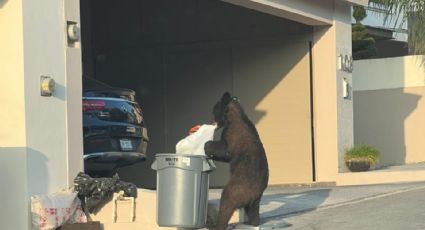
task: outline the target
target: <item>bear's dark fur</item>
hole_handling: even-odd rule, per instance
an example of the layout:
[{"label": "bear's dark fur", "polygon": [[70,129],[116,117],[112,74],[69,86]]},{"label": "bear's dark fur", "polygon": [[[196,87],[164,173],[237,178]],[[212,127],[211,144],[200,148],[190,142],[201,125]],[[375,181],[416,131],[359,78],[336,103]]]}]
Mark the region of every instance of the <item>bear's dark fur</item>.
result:
[{"label": "bear's dark fur", "polygon": [[222,193],[216,229],[221,230],[226,229],[229,220],[236,209],[240,208],[244,208],[247,218],[247,224],[257,226],[260,224],[259,211],[260,201],[263,193],[267,186],[269,173],[267,160],[264,148],[257,131],[254,125],[248,118],[241,106],[238,99],[226,92],[213,108],[214,119],[217,124],[217,129],[223,128],[221,136],[221,140],[208,141],[205,145],[205,153],[213,159],[226,162],[230,162],[230,169],[231,173],[229,182],[225,187]]}]

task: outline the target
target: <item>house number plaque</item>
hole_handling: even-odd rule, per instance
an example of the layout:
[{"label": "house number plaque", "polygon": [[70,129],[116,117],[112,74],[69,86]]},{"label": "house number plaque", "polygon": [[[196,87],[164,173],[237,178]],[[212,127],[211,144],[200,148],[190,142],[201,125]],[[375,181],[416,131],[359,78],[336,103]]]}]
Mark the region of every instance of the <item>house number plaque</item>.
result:
[{"label": "house number plaque", "polygon": [[338,69],[346,72],[351,73],[353,72],[353,59],[352,55],[346,55],[340,54],[338,57]]}]

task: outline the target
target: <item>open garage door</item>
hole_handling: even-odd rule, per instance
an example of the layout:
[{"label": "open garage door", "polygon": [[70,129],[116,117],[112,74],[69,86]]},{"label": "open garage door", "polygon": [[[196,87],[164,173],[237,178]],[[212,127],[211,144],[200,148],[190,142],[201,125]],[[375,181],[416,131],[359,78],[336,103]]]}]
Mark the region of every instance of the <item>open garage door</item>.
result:
[{"label": "open garage door", "polygon": [[[178,141],[186,136],[189,128],[196,124],[211,122],[213,105],[226,90],[239,97],[247,113],[257,127],[267,152],[269,163],[271,184],[304,183],[313,181],[313,155],[312,151],[309,41],[311,40],[312,27],[220,1],[202,0],[159,1],[143,0],[130,0],[120,3],[110,0],[82,0],[83,72],[113,86],[130,88],[136,91],[137,99],[142,106],[150,138],[147,161],[119,170],[122,179],[134,182],[140,187],[151,188],[155,187],[155,171],[149,169],[156,153],[173,152]],[[212,186],[220,186],[226,184],[228,177],[228,164],[219,164],[219,168],[212,175]]]}]

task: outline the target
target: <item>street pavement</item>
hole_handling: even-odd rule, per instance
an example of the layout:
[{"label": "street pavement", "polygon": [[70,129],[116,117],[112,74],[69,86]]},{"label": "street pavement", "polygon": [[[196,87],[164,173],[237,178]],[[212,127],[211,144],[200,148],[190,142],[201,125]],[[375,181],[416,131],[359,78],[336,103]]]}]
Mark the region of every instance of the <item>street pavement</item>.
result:
[{"label": "street pavement", "polygon": [[390,194],[387,196],[380,196],[331,208],[323,209],[319,209],[315,211],[291,216],[277,220],[278,223],[284,220],[293,226],[284,229],[327,230],[337,229],[348,230],[371,229],[382,230],[420,230],[425,229],[425,188],[420,189]]},{"label": "street pavement", "polygon": [[[412,183],[377,185],[337,187],[319,187],[315,188],[297,187],[291,187],[273,188],[267,189],[263,197],[260,209],[262,222],[262,227],[253,229],[305,229],[310,230],[357,229],[401,229],[405,230],[410,229],[425,229],[425,182],[420,183]],[[210,199],[219,199],[220,194],[220,190],[210,190]],[[246,229],[242,225],[235,229]]]}]

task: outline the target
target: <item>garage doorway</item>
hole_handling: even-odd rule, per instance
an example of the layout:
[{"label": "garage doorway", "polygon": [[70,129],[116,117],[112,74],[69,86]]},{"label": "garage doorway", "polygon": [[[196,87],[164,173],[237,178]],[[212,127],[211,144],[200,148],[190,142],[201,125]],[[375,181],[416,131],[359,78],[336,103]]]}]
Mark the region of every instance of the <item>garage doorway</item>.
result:
[{"label": "garage doorway", "polygon": [[[122,179],[134,182],[140,187],[155,188],[155,171],[151,170],[150,166],[156,153],[174,152],[176,142],[186,136],[189,128],[196,124],[209,123],[212,117],[211,113],[212,107],[224,92],[228,91],[239,97],[248,115],[256,125],[266,149],[270,170],[270,184],[299,183],[308,183],[314,180],[312,135],[310,46],[312,27],[216,0],[183,0],[177,1],[129,0],[125,1],[99,0],[81,0],[81,9],[83,65],[83,73],[114,86],[130,88],[136,91],[137,99],[142,107],[150,138],[147,161],[119,170]],[[228,164],[220,164],[211,177],[212,187],[225,185],[228,178]]]}]

